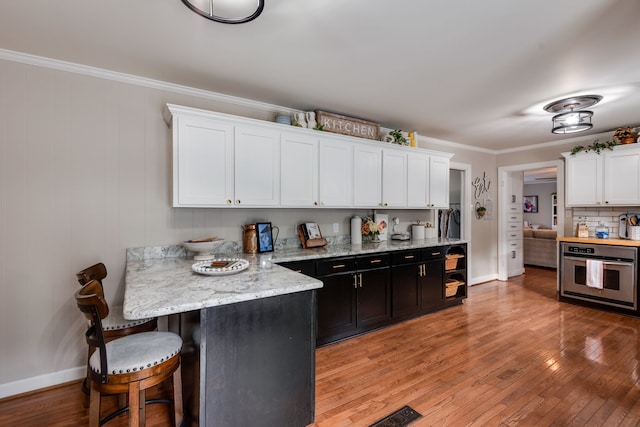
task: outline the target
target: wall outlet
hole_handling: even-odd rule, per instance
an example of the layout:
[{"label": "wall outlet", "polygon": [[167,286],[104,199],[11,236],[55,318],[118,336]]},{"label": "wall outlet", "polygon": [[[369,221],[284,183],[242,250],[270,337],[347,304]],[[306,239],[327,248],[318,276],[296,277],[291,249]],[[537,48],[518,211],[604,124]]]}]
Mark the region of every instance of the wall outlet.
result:
[{"label": "wall outlet", "polygon": [[334,233],[338,233],[339,231],[339,223],[333,223],[333,231]]}]

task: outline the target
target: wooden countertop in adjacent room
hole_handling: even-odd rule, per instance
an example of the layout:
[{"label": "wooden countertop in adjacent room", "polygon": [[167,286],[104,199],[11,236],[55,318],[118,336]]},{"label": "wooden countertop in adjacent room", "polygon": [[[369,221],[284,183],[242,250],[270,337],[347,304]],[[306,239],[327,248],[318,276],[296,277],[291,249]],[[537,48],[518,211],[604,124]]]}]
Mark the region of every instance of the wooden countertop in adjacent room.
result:
[{"label": "wooden countertop in adjacent room", "polygon": [[631,240],[625,239],[600,239],[593,237],[584,238],[580,238],[572,236],[567,237],[558,237],[557,241],[561,242],[580,243],[596,244],[607,245],[628,246],[635,247],[640,247],[640,241]]}]

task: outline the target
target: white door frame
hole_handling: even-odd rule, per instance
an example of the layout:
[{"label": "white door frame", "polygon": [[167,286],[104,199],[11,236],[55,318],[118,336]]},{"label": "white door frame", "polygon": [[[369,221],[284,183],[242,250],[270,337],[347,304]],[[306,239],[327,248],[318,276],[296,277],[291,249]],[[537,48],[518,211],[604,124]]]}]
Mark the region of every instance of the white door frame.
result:
[{"label": "white door frame", "polygon": [[506,239],[507,233],[506,223],[504,219],[507,215],[507,211],[509,196],[506,184],[507,174],[511,172],[517,172],[552,167],[556,167],[557,181],[557,213],[558,211],[557,237],[564,237],[565,200],[564,167],[564,161],[560,160],[550,161],[498,167],[499,192],[498,197],[499,210],[498,233],[498,279],[503,281],[508,279],[507,265],[509,252]]},{"label": "white door frame", "polygon": [[[450,164],[450,169],[462,171],[461,190],[461,215],[462,219],[461,228],[461,232],[460,239],[467,242],[467,255],[472,254],[471,227],[473,207],[471,196],[471,165],[469,164],[452,162]],[[472,277],[471,270],[471,262],[467,262],[467,284],[471,283],[470,278]]]}]

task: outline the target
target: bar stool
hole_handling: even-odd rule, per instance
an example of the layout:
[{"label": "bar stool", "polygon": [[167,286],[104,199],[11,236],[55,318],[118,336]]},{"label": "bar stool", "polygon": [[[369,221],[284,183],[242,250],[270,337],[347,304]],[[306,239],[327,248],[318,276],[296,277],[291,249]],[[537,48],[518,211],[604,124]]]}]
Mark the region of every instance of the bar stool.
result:
[{"label": "bar stool", "polygon": [[[134,333],[147,332],[157,330],[157,318],[152,318],[136,320],[128,320],[124,318],[121,305],[110,307],[109,314],[106,318],[102,320],[102,325],[104,332],[105,340],[108,342],[114,339],[126,336]],[[102,280],[107,277],[107,271],[106,266],[102,263],[98,263],[76,273],[77,280],[82,287],[92,280],[97,280],[102,286]],[[85,393],[89,393],[88,383],[89,373],[89,368],[87,365],[87,375],[82,384],[82,389]],[[87,362],[95,349],[90,346],[88,350]]]},{"label": "bar stool", "polygon": [[96,349],[89,359],[90,381],[89,427],[98,427],[123,411],[119,410],[100,421],[101,394],[128,394],[129,427],[145,426],[145,390],[172,378],[173,388],[174,426],[179,427],[183,422],[183,413],[180,358],[183,341],[179,335],[169,332],[144,332],[115,339],[107,342],[101,321],[108,316],[109,308],[106,302],[101,284],[96,280],[91,280],[74,294],[79,309],[90,321],[90,325],[85,334],[87,343],[91,347]]}]

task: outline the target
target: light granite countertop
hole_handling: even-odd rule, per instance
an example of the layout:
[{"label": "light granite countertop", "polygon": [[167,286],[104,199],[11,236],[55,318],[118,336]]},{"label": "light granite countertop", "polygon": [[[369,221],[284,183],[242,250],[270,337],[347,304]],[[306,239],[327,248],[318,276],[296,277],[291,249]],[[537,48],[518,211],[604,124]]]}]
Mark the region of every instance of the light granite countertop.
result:
[{"label": "light granite countertop", "polygon": [[[170,248],[135,248],[128,250],[127,257],[123,314],[127,319],[138,319],[168,315],[211,307],[321,288],[323,282],[277,265],[283,262],[356,255],[465,243],[461,240],[426,239],[417,241],[389,241],[378,243],[366,243],[362,245],[331,245],[321,248],[306,249],[296,248],[278,250],[268,254],[225,254],[224,256],[247,259],[251,265],[245,270],[236,274],[221,276],[202,275],[192,271],[191,266],[195,262],[192,257],[170,256],[180,252]],[[269,268],[260,268],[260,259],[271,258],[273,265]]]}]

